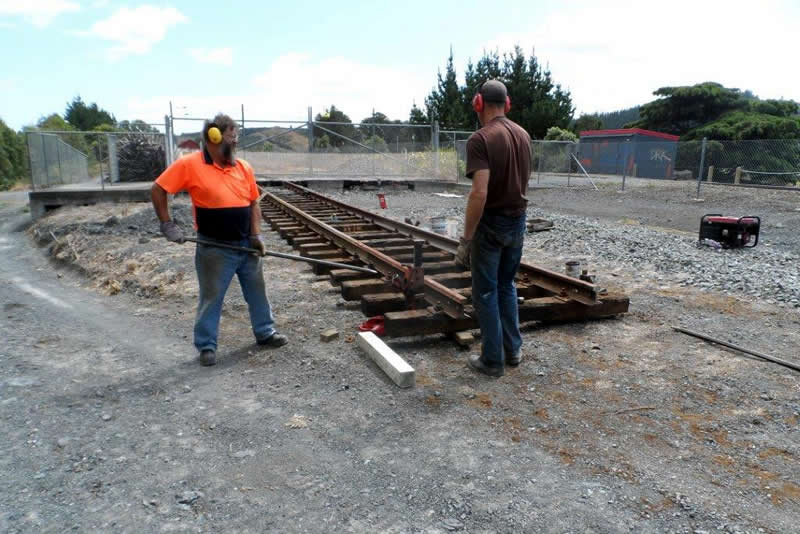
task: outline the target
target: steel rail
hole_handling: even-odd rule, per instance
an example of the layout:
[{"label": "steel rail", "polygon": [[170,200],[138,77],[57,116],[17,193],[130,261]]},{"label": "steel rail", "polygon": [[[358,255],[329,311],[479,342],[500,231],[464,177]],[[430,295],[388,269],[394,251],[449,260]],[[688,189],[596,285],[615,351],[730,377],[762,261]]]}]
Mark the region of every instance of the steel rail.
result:
[{"label": "steel rail", "polygon": [[[398,277],[403,280],[407,271],[405,266],[393,258],[372,248],[325,223],[271,193],[266,193],[265,199],[315,232],[324,237],[384,275],[391,279]],[[469,302],[465,296],[437,282],[425,277],[423,292],[426,300],[433,305],[438,305],[449,316],[456,319],[462,319],[466,317],[464,306]]]},{"label": "steel rail", "polygon": [[[458,241],[436,233],[422,229],[412,225],[375,214],[369,211],[346,204],[316,192],[292,182],[287,182],[283,185],[293,191],[302,193],[329,205],[359,216],[386,230],[400,233],[414,239],[422,239],[446,252],[455,253],[458,247]],[[555,296],[567,300],[573,300],[589,306],[600,304],[596,286],[587,282],[531,264],[521,263],[518,274],[530,283],[550,292]]]}]

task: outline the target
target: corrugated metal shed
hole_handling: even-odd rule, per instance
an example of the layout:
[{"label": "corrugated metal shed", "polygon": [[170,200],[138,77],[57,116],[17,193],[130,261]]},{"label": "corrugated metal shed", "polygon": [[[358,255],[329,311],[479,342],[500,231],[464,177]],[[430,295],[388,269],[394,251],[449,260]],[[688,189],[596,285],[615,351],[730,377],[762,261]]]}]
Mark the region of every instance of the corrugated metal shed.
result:
[{"label": "corrugated metal shed", "polygon": [[625,174],[629,176],[656,178],[672,178],[677,148],[678,136],[642,129],[632,128],[630,129],[594,130],[580,132],[579,159],[588,172],[598,174]]}]

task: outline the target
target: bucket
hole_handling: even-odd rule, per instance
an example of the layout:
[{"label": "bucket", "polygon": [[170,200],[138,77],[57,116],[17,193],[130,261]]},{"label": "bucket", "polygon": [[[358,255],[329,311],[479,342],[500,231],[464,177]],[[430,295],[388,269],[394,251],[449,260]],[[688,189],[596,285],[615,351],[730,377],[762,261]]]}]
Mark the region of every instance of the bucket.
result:
[{"label": "bucket", "polygon": [[436,233],[446,235],[447,231],[447,217],[431,217],[431,230]]},{"label": "bucket", "polygon": [[581,262],[576,260],[566,261],[566,275],[570,277],[577,278],[580,276],[581,270]]}]

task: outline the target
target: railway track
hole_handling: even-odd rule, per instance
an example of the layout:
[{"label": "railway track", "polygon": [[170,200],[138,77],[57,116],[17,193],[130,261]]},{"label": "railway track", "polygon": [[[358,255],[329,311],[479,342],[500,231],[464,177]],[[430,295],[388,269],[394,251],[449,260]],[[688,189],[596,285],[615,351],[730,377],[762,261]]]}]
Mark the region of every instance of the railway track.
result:
[{"label": "railway track", "polygon": [[[469,271],[455,264],[453,260],[458,244],[456,240],[343,203],[293,183],[286,183],[282,189],[262,194],[261,210],[264,220],[303,256],[352,265],[367,266],[379,272],[378,276],[320,265],[312,265],[317,275],[329,274],[332,285],[341,286],[342,297],[349,301],[360,300],[363,313],[367,316],[383,315],[386,335],[392,337],[460,332],[478,327],[471,301],[471,276]],[[578,321],[608,317],[628,312],[629,299],[622,295],[600,295],[595,285],[533,265],[522,263],[517,278],[520,322],[537,321]]]}]

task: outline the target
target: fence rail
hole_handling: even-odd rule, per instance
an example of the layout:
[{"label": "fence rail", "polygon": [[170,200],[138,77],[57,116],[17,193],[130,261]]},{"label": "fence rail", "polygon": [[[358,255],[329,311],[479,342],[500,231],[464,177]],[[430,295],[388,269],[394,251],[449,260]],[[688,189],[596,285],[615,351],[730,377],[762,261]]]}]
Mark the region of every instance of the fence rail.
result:
[{"label": "fence rail", "polygon": [[[438,124],[328,122],[311,120],[311,109],[308,119],[298,121],[247,119],[242,114],[237,155],[250,163],[258,176],[322,178],[372,177],[380,179],[433,179],[445,182],[460,182],[466,178],[466,142],[472,131],[439,130]],[[800,140],[720,141],[616,140],[588,138],[578,141],[532,141],[531,146],[531,179],[542,186],[595,187],[594,177],[609,177],[619,181],[623,190],[629,178],[697,181],[699,195],[700,185],[709,183],[732,185],[800,188]],[[154,180],[172,161],[201,147],[201,118],[165,116],[164,132],[29,132],[27,138],[33,189],[81,182],[104,187],[106,183]],[[176,125],[179,130],[188,129],[190,133],[175,134]]]}]

